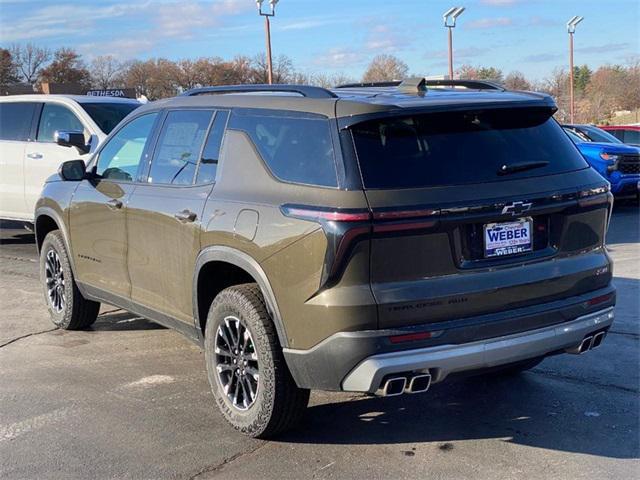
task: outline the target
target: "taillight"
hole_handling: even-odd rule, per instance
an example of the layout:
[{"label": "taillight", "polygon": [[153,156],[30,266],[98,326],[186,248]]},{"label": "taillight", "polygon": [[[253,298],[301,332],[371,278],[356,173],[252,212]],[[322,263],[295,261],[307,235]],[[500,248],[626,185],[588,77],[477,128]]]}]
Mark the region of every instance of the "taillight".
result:
[{"label": "taillight", "polygon": [[578,193],[578,202],[581,207],[583,207],[600,204],[611,203],[612,201],[612,195],[609,193],[610,189],[609,183],[596,187],[583,190]]},{"label": "taillight", "polygon": [[368,210],[358,209],[340,209],[305,206],[297,206],[285,205],[280,208],[284,215],[291,217],[320,222],[324,221],[339,222],[359,222],[371,220],[371,214]]}]

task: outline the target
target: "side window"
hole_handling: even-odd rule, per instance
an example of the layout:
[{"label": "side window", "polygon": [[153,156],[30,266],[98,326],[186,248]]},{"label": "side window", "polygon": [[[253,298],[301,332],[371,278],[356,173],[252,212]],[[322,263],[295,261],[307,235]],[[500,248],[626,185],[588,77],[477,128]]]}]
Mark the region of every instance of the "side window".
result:
[{"label": "side window", "polygon": [[211,183],[215,180],[216,176],[220,150],[224,134],[229,112],[225,111],[218,111],[212,125],[204,148],[198,169],[196,183],[201,184]]},{"label": "side window", "polygon": [[24,141],[28,140],[31,129],[34,112],[37,104],[36,103],[16,102],[0,102],[0,140]]},{"label": "side window", "polygon": [[158,114],[150,113],[136,118],[119,130],[104,146],[99,154],[97,165],[97,172],[102,178],[123,181],[133,181],[136,177],[145,147]]},{"label": "side window", "polygon": [[309,114],[298,114],[294,112],[283,112],[276,114],[249,114],[233,111],[230,128],[242,130],[248,134],[273,174],[280,179],[289,182],[332,187],[337,187],[337,177],[329,122],[324,116]]},{"label": "side window", "polygon": [[640,131],[632,130],[626,130],[622,132],[624,133],[624,139],[623,141],[628,144],[640,144]]},{"label": "side window", "polygon": [[213,115],[213,111],[197,110],[186,110],[182,111],[170,111],[167,115],[158,140],[148,179],[148,183],[161,184],[173,184],[192,185],[195,174],[201,149]]},{"label": "side window", "polygon": [[36,140],[40,142],[55,142],[54,135],[56,131],[67,131],[84,132],[84,126],[72,111],[65,106],[51,103],[45,103],[40,118],[37,136]]},{"label": "side window", "polygon": [[610,131],[610,133],[611,133],[617,138],[623,142],[625,142],[624,133],[624,131],[622,130],[616,130],[618,129]]}]

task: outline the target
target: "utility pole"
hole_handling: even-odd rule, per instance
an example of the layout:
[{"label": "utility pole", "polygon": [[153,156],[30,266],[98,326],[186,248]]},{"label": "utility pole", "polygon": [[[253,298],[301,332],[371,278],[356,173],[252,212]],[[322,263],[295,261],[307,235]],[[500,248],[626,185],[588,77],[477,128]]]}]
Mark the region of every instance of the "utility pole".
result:
[{"label": "utility pole", "polygon": [[584,17],[578,16],[574,16],[567,22],[567,29],[569,36],[569,65],[570,71],[569,75],[570,91],[570,122],[574,124],[575,110],[574,85],[574,35],[576,26],[584,19]]},{"label": "utility pole", "polygon": [[268,84],[272,84],[273,82],[272,54],[271,49],[270,18],[271,17],[275,16],[275,7],[279,0],[269,0],[270,12],[263,12],[262,8],[263,0],[256,0],[257,5],[259,14],[265,18],[266,51],[267,65]]},{"label": "utility pole", "polygon": [[453,79],[454,72],[453,67],[453,39],[452,30],[456,25],[456,21],[457,17],[465,11],[465,7],[452,7],[444,13],[443,18],[445,27],[448,28],[448,59],[449,75],[449,79]]}]

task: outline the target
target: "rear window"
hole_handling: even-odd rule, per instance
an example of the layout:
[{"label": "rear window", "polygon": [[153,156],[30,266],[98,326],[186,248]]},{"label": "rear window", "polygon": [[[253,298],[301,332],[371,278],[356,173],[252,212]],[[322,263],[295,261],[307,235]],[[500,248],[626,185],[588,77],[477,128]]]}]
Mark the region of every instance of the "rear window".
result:
[{"label": "rear window", "polygon": [[337,187],[337,177],[329,121],[324,117],[319,115],[293,112],[263,113],[247,113],[240,111],[233,111],[229,128],[245,131],[249,136],[272,173],[279,179],[289,182],[331,187]]},{"label": "rear window", "polygon": [[[561,173],[589,167],[562,129],[551,117],[549,109],[497,110],[475,112],[454,112],[427,114],[370,121],[351,127],[365,187],[377,189],[394,188],[412,188],[481,183]],[[510,168],[517,164],[531,166],[524,169]],[[510,173],[504,174],[506,164]]]},{"label": "rear window", "polygon": [[36,103],[8,102],[0,102],[0,140],[24,141],[28,139],[31,130],[33,117],[36,107]]},{"label": "rear window", "polygon": [[98,126],[105,134],[109,134],[121,120],[125,118],[128,114],[140,106],[138,103],[97,103],[82,103],[80,104]]}]

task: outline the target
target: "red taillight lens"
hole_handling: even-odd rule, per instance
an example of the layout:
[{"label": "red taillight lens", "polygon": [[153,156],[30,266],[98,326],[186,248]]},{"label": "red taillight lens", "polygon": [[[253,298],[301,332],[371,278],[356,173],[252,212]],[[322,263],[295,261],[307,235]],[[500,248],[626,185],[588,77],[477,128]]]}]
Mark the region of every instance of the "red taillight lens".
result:
[{"label": "red taillight lens", "polygon": [[283,206],[282,210],[285,215],[302,219],[317,221],[351,222],[370,221],[371,216],[369,211],[361,210],[354,211],[333,209],[320,209],[292,206]]}]

